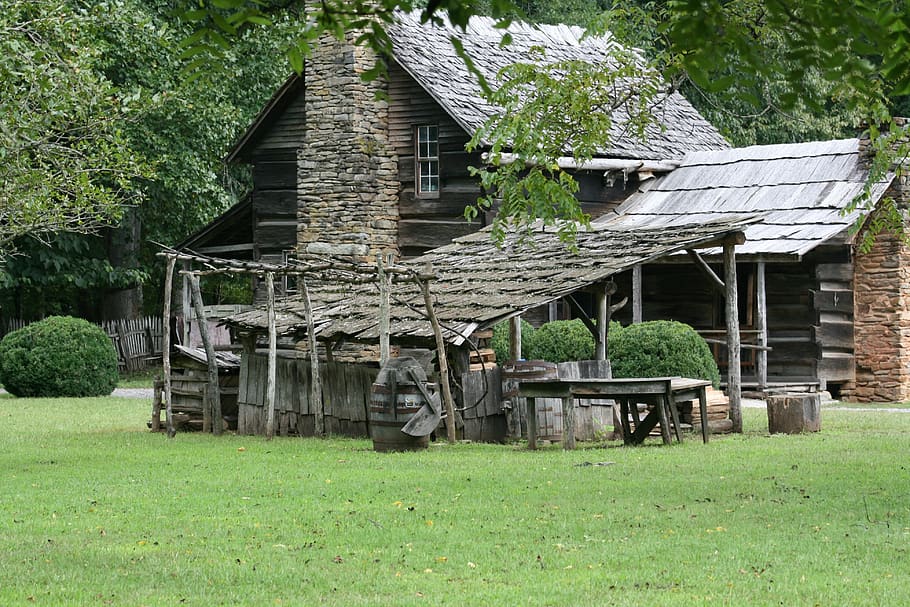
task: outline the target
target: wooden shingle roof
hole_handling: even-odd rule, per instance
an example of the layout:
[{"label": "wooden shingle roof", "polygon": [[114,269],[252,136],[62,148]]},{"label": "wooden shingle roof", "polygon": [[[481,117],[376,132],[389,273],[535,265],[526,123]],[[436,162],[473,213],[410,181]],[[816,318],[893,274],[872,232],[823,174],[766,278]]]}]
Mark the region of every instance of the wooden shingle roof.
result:
[{"label": "wooden shingle roof", "polygon": [[[538,63],[542,60],[535,49],[543,48],[546,62],[574,60],[603,65],[607,69],[618,43],[609,36],[585,36],[581,28],[563,25],[531,25],[515,21],[507,30],[495,27],[494,19],[474,16],[465,31],[453,27],[419,23],[419,12],[401,14],[396,24],[389,28],[396,61],[471,135],[490,117],[499,110],[483,99],[479,85],[456,52],[449,38],[458,38],[478,69],[490,83],[496,83],[499,70],[513,63]],[[614,113],[614,125],[611,141],[600,150],[600,155],[607,157],[658,160],[678,159],[692,151],[728,148],[729,144],[679,93],[673,92],[657,102],[653,110],[654,122],[649,126],[644,141],[628,134],[627,117],[621,110]],[[505,30],[512,36],[511,44],[499,45]]]},{"label": "wooden shingle roof", "polygon": [[[745,230],[747,242],[736,250],[739,255],[800,257],[825,242],[843,242],[848,229],[863,211],[843,212],[854,198],[862,193],[868,172],[856,138],[821,142],[756,146],[728,150],[694,153],[687,156],[677,169],[659,180],[646,192],[633,195],[613,213],[600,218],[594,223],[605,227],[618,222],[630,229],[641,227],[659,228],[757,213],[763,220]],[[872,201],[876,202],[883,196],[891,179],[873,186]]]},{"label": "wooden shingle roof", "polygon": [[[526,243],[519,245],[519,235],[511,234],[502,248],[495,246],[487,230],[456,239],[453,243],[399,264],[420,273],[428,262],[438,277],[430,284],[436,312],[448,341],[459,344],[476,330],[485,328],[518,314],[598,283],[636,264],[648,262],[684,249],[695,247],[739,231],[755,219],[729,216],[712,222],[630,232],[614,226],[578,231],[576,252],[569,252],[552,229],[532,231]],[[374,284],[354,284],[341,282],[310,287],[317,337],[322,340],[374,341],[378,339],[378,287]],[[399,282],[392,287],[391,335],[400,343],[424,343],[432,340],[431,327],[424,317],[424,305],[421,293],[413,282]],[[288,299],[276,305],[277,329],[281,335],[301,335],[307,330],[302,302]],[[256,309],[229,317],[227,323],[242,329],[261,332],[267,328],[266,310]]]}]

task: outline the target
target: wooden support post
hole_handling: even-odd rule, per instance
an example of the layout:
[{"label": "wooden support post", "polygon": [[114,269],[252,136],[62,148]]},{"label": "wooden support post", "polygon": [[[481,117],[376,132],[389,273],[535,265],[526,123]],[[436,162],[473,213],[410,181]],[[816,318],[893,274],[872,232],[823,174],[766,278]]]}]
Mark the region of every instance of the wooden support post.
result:
[{"label": "wooden support post", "polygon": [[536,401],[534,397],[526,397],[526,408],[527,406],[526,416],[528,431],[528,448],[531,450],[537,450],[537,444],[538,424],[536,412]]},{"label": "wooden support post", "polygon": [[306,280],[301,277],[300,282],[304,306],[304,312],[306,316],[308,341],[310,352],[311,370],[310,393],[310,401],[314,411],[315,431],[316,436],[325,436],[324,409],[318,351],[311,301]]},{"label": "wooden support post", "polygon": [[641,264],[636,264],[632,269],[632,320],[633,324],[638,324],[642,322],[643,318],[642,274],[642,268]]},{"label": "wooden support post", "polygon": [[164,385],[164,395],[166,411],[166,426],[168,438],[173,438],[176,433],[173,420],[172,405],[171,364],[170,356],[171,344],[171,302],[173,295],[173,275],[176,262],[176,257],[168,255],[165,279],[163,310],[163,341],[162,350]]},{"label": "wooden support post", "polygon": [[160,431],[160,415],[162,403],[163,380],[156,379],[153,383],[153,399],[151,425],[150,426],[151,431],[156,433]]},{"label": "wooden support post", "polygon": [[740,337],[738,313],[738,295],[735,250],[736,241],[732,238],[726,240],[723,245],[724,267],[724,282],[726,294],[726,319],[728,358],[728,393],[730,404],[730,417],[733,424],[733,432],[742,433],[741,386],[741,364]]},{"label": "wooden support post", "polygon": [[511,361],[523,360],[522,351],[522,340],[521,317],[520,315],[511,318],[509,327],[510,329],[510,348],[509,355]]},{"label": "wooden support post", "polygon": [[380,294],[379,315],[380,367],[384,367],[390,358],[390,286],[383,265],[383,253],[377,254],[377,280]]},{"label": "wooden support post", "polygon": [[429,283],[433,276],[433,269],[428,263],[423,276],[417,280],[422,292],[428,317],[434,333],[436,343],[440,377],[440,381],[446,413],[446,419],[447,439],[449,443],[454,443],[456,439],[456,429],[455,408],[450,385],[447,358],[445,344],[440,325],[436,316],[429,287]]},{"label": "wooden support post", "polygon": [[767,388],[767,379],[768,357],[767,349],[768,339],[767,312],[766,273],[766,265],[764,261],[758,261],[756,269],[756,299],[755,320],[758,331],[758,345],[761,349],[757,350],[756,372],[759,389]]},{"label": "wooden support post", "polygon": [[573,450],[576,448],[575,429],[575,405],[573,395],[562,397],[563,419],[563,450]]},{"label": "wooden support post", "polygon": [[[182,276],[181,305],[181,312],[183,320],[182,329],[180,336],[181,341],[181,345],[190,346],[191,324],[190,320],[192,309],[188,275],[184,274]],[[184,260],[182,263],[184,272],[188,272],[191,268],[192,261]]]},{"label": "wooden support post", "polygon": [[594,336],[595,340],[595,360],[608,360],[609,356],[608,343],[608,330],[610,318],[610,297],[616,290],[615,282],[610,281],[595,293],[596,332]]},{"label": "wooden support post", "polygon": [[276,386],[277,358],[277,339],[274,286],[274,272],[267,272],[265,277],[267,290],[268,343],[268,357],[266,403],[267,407],[266,430],[266,439],[273,439],[275,430]]},{"label": "wooden support post", "polygon": [[223,429],[217,361],[215,351],[208,332],[207,321],[198,276],[191,274],[188,279],[200,334],[206,354],[208,373],[208,387],[206,393],[206,398],[203,404],[203,432],[212,431],[215,435],[220,435]]}]

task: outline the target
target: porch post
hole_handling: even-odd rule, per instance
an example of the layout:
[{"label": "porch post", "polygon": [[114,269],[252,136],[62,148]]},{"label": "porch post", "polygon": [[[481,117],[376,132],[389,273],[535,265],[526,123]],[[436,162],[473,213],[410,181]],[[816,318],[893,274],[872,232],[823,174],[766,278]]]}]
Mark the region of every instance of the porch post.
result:
[{"label": "porch post", "polygon": [[517,361],[522,359],[522,340],[521,317],[520,315],[511,318],[509,326],[510,334],[510,348],[509,353],[511,361]]},{"label": "porch post", "polygon": [[638,324],[642,322],[643,318],[642,310],[643,306],[642,287],[642,268],[641,264],[635,264],[632,269],[632,320],[633,324]]},{"label": "porch post", "polygon": [[761,348],[757,353],[756,373],[759,389],[763,390],[767,385],[767,374],[768,356],[766,348],[768,341],[767,314],[766,279],[766,265],[763,260],[759,260],[756,265],[756,315],[755,320],[758,331],[758,344]]},{"label": "porch post", "polygon": [[724,280],[726,300],[726,316],[728,359],[728,389],[730,405],[730,415],[733,426],[733,432],[742,433],[741,386],[741,360],[737,297],[738,293],[735,252],[736,238],[729,238],[724,241],[723,247],[724,265]]}]

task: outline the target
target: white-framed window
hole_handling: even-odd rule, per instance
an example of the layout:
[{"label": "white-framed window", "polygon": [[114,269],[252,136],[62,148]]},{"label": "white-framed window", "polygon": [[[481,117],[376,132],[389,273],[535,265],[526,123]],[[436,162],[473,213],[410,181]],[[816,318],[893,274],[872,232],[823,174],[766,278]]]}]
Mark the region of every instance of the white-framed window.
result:
[{"label": "white-framed window", "polygon": [[435,125],[421,125],[416,127],[415,138],[415,144],[416,152],[415,156],[416,190],[417,195],[424,197],[438,197],[440,188],[439,128]]}]

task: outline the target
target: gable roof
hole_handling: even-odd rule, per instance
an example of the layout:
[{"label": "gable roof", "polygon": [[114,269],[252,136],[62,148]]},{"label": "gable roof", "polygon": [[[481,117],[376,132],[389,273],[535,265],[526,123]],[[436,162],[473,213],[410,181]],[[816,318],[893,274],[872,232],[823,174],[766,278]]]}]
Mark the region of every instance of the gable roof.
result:
[{"label": "gable roof", "polygon": [[[430,284],[436,313],[447,341],[459,345],[474,332],[531,309],[603,281],[613,275],[640,263],[646,263],[674,252],[697,247],[738,232],[755,219],[747,217],[726,217],[712,222],[630,232],[618,225],[598,226],[577,232],[577,252],[569,252],[554,230],[537,228],[527,235],[527,243],[520,244],[521,235],[510,234],[502,249],[494,245],[489,228],[455,240],[420,257],[399,262],[399,266],[421,273],[428,262],[438,278]],[[370,342],[378,340],[378,288],[375,282],[364,284],[337,281],[309,287],[317,337],[326,341],[346,340]],[[432,329],[424,314],[424,302],[421,292],[413,282],[396,282],[392,289],[391,334],[399,343],[433,343]],[[276,304],[276,327],[279,335],[302,335],[307,329],[302,301],[291,299]],[[226,322],[243,330],[262,332],[268,327],[265,309],[254,309],[231,316]]]},{"label": "gable roof", "polygon": [[[577,60],[603,65],[607,69],[618,43],[610,36],[585,36],[582,28],[563,25],[534,25],[514,21],[507,29],[497,28],[492,17],[472,17],[465,31],[450,25],[437,26],[420,23],[420,11],[400,14],[397,22],[388,28],[395,59],[470,135],[499,110],[484,99],[475,77],[467,68],[450,41],[450,36],[459,39],[477,68],[492,85],[500,69],[515,63],[540,63],[541,59],[534,49],[544,48],[546,62]],[[610,144],[600,151],[600,155],[609,157],[660,160],[678,159],[691,151],[728,148],[729,144],[679,93],[674,92],[658,102],[653,110],[655,120],[648,128],[644,142],[627,133],[627,116],[621,111],[614,112],[614,125]],[[511,44],[501,46],[500,42],[505,31],[512,36]]]},{"label": "gable roof", "polygon": [[[667,227],[755,213],[761,214],[762,222],[745,229],[747,241],[737,249],[737,256],[780,256],[799,258],[822,244],[830,241],[844,243],[847,229],[863,214],[862,210],[844,213],[850,202],[863,191],[868,172],[857,138],[794,144],[766,145],[689,154],[675,170],[660,179],[646,192],[633,195],[612,213],[595,220],[596,225],[609,226],[621,218],[622,224],[633,229]],[[872,187],[872,203],[877,202],[885,193],[894,176]],[[720,253],[714,249],[705,254]]]},{"label": "gable roof", "polygon": [[[473,17],[465,31],[451,26],[420,22],[420,10],[410,13],[398,13],[396,22],[386,27],[392,43],[392,56],[467,133],[472,134],[498,110],[483,99],[480,86],[453,47],[449,37],[458,37],[476,67],[493,84],[499,70],[512,63],[541,61],[532,48],[545,48],[547,61],[580,60],[607,66],[612,50],[619,44],[607,36],[586,36],[580,27],[560,25],[533,25],[514,21],[507,30],[495,27],[495,20],[485,17]],[[601,156],[647,160],[676,160],[690,151],[727,148],[730,144],[677,91],[657,102],[653,111],[656,120],[647,128],[645,141],[641,141],[625,132],[626,115],[621,111],[614,112],[615,122],[610,144],[601,151]],[[247,158],[251,149],[297,96],[304,93],[303,79],[293,74],[275,93],[248,128],[236,141],[226,156],[228,162]],[[511,44],[501,47],[500,42],[505,31],[512,36]]]}]

